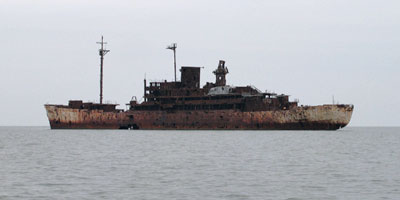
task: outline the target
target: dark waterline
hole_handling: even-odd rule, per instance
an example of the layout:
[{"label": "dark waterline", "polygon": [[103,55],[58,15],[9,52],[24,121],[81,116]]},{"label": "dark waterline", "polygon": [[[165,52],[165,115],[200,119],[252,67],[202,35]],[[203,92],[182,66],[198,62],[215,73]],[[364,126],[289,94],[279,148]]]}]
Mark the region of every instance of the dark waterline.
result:
[{"label": "dark waterline", "polygon": [[47,127],[0,127],[0,199],[230,199],[400,199],[400,127],[350,127],[337,131],[167,131],[111,130],[51,130]]}]

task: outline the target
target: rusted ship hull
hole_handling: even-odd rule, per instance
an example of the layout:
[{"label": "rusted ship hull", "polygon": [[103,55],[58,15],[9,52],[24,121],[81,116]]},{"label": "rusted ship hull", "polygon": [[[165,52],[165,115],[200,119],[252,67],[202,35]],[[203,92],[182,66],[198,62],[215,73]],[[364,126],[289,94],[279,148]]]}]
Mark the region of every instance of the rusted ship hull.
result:
[{"label": "rusted ship hull", "polygon": [[78,109],[65,107],[57,105],[45,105],[45,107],[49,121],[51,129],[119,129],[121,125],[120,123],[121,119],[123,119],[125,115],[123,112],[105,112],[101,110]]},{"label": "rusted ship hull", "polygon": [[166,129],[199,130],[213,130],[217,129],[230,130],[328,130],[334,130],[345,127],[349,122],[351,118],[353,110],[353,105],[332,105],[310,106],[304,106],[289,110],[265,111],[257,111],[245,112],[238,110],[199,110],[183,111],[179,110],[173,111],[145,111],[133,110],[122,112],[105,112],[100,110],[76,109],[60,107],[56,105],[45,105],[50,123],[52,129],[118,129],[158,129],[162,130]]}]

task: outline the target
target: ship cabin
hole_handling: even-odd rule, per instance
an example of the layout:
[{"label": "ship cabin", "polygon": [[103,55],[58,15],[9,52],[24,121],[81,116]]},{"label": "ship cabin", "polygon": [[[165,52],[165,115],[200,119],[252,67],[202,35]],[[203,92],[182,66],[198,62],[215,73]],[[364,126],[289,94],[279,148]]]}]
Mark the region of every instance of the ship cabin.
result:
[{"label": "ship cabin", "polygon": [[237,87],[226,85],[226,76],[229,72],[224,60],[220,60],[217,69],[213,72],[216,77],[215,83],[208,82],[202,87],[200,87],[200,67],[182,66],[180,70],[181,74],[181,81],[175,81],[169,82],[165,81],[159,82],[150,82],[148,85],[144,79],[144,101],[140,104],[136,100],[131,100],[129,104],[130,110],[165,110],[169,111],[186,110],[212,110],[235,109],[246,111],[279,110],[297,107],[297,102],[289,102],[289,95],[278,95],[274,93],[262,92],[253,86],[237,86]]}]

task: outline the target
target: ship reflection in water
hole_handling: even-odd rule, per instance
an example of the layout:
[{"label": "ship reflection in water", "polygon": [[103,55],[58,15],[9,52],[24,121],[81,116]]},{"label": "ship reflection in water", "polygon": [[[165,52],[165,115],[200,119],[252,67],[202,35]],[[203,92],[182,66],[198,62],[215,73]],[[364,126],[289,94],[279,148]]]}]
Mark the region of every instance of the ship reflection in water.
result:
[{"label": "ship reflection in water", "polygon": [[[232,86],[226,85],[226,76],[229,72],[224,60],[220,60],[217,69],[213,72],[216,77],[215,82],[208,82],[200,88],[200,67],[192,67],[182,66],[180,70],[181,74],[181,81],[150,82],[148,85],[144,79],[144,102],[139,102],[134,98],[128,103],[129,109],[125,110],[116,109],[117,104],[87,103],[80,100],[71,100],[68,105],[58,105],[46,104],[45,106],[49,120],[52,129],[186,129],[190,130],[207,129],[289,130],[334,130],[345,127],[350,121],[353,110],[353,105],[341,104],[336,104],[312,106],[299,106],[296,101],[289,101],[289,96],[284,94],[278,95],[274,93],[262,92],[253,86]],[[101,60],[103,55],[104,49],[100,50]],[[102,82],[100,96],[102,101]]]}]

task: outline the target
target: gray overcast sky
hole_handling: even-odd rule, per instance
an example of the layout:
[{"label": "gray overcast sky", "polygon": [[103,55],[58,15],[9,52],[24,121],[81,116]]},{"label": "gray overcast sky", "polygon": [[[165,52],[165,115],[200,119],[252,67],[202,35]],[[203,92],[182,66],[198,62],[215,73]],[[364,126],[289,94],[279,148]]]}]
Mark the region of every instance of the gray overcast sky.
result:
[{"label": "gray overcast sky", "polygon": [[354,103],[355,108],[350,126],[400,126],[399,66],[400,62],[400,0],[327,0],[279,1],[257,0],[201,0],[197,1],[179,0],[114,1],[96,0],[1,0],[0,5],[0,96],[0,125],[49,125],[43,104],[48,103],[66,104],[69,99],[98,100],[99,92],[99,59],[97,42],[103,34],[111,52],[105,57],[104,99],[124,105],[133,96],[141,97],[143,93],[143,80],[145,73],[148,80],[173,79],[172,52],[164,48],[172,42],[178,42],[177,65],[203,66],[201,82],[214,81],[212,71],[216,68],[219,59],[224,59],[230,71],[227,82],[231,85],[254,85],[260,89],[291,95],[291,99],[299,99],[301,104],[312,105],[332,103],[332,95],[341,103]]}]

